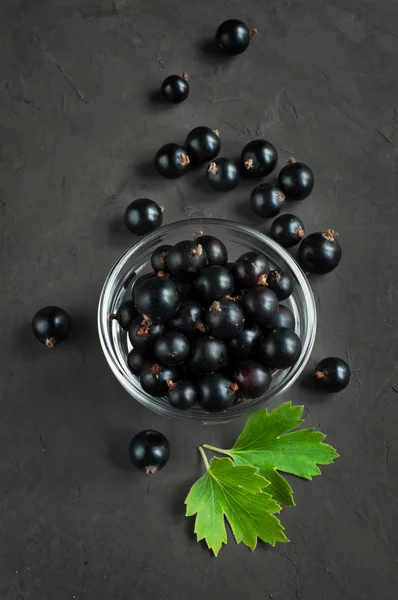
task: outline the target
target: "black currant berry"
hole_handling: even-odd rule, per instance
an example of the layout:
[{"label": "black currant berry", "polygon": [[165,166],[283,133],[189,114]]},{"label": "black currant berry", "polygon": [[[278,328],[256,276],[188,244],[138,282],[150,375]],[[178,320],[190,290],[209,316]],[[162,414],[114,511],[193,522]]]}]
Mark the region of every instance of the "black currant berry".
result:
[{"label": "black currant berry", "polygon": [[217,238],[213,236],[207,235],[201,235],[195,238],[196,243],[201,244],[205,250],[208,260],[208,265],[218,265],[223,266],[227,264],[228,258],[228,252],[226,246]]},{"label": "black currant berry", "polygon": [[203,308],[198,302],[188,299],[181,303],[176,316],[167,324],[171,329],[179,331],[188,336],[194,335],[198,331],[198,327],[202,322]]},{"label": "black currant berry", "polygon": [[255,349],[261,340],[261,333],[259,327],[255,324],[246,324],[243,330],[234,338],[229,342],[228,347],[229,352],[232,358],[239,359],[245,359],[250,357],[254,353]]},{"label": "black currant berry", "polygon": [[230,191],[236,187],[239,181],[239,172],[234,162],[225,158],[217,158],[209,164],[206,171],[206,179],[209,184],[215,191],[226,192]]},{"label": "black currant berry", "polygon": [[154,277],[136,284],[134,287],[134,297],[135,305],[140,315],[144,318],[148,317],[153,322],[166,322],[171,319],[176,315],[180,302],[180,296],[177,287],[171,279],[164,277]]},{"label": "black currant berry", "polygon": [[156,339],[154,346],[154,351],[157,358],[166,366],[177,366],[182,364],[189,357],[190,351],[190,345],[186,336],[182,333],[178,331],[169,331]]},{"label": "black currant berry", "polygon": [[278,159],[278,154],[276,149],[269,141],[258,139],[250,142],[243,148],[241,155],[241,170],[244,175],[250,177],[263,177],[271,173],[275,169]]},{"label": "black currant berry", "polygon": [[197,393],[196,389],[193,384],[189,381],[185,380],[174,382],[169,382],[169,389],[167,397],[169,404],[176,408],[183,410],[187,410],[193,407],[197,400]]},{"label": "black currant berry", "polygon": [[204,268],[198,276],[195,282],[195,291],[200,301],[205,305],[207,305],[214,300],[218,300],[224,296],[232,294],[235,286],[234,278],[230,271],[222,266],[215,265]]},{"label": "black currant berry", "polygon": [[149,350],[153,345],[156,339],[164,334],[165,330],[163,323],[154,323],[147,317],[143,318],[139,317],[131,324],[128,330],[129,339],[132,346],[138,350]]},{"label": "black currant berry", "polygon": [[193,164],[198,164],[211,161],[219,154],[221,147],[221,142],[218,130],[213,130],[204,126],[199,126],[190,131],[185,141],[185,147]]},{"label": "black currant berry", "polygon": [[268,329],[286,328],[294,331],[295,327],[295,319],[293,314],[289,308],[284,305],[280,304],[278,310],[274,316],[270,323],[264,326],[264,333],[268,333]]},{"label": "black currant berry", "polygon": [[141,370],[140,377],[140,382],[143,389],[148,393],[155,396],[159,396],[166,395],[168,391],[170,383],[180,379],[180,373],[176,367],[166,367],[166,366],[151,362],[146,362]]},{"label": "black currant berry", "polygon": [[266,285],[268,272],[269,272],[269,262],[265,256],[254,252],[247,252],[237,259],[233,266],[233,275],[237,285],[243,287],[250,287],[260,285]]},{"label": "black currant berry", "polygon": [[132,440],[129,447],[129,456],[132,463],[135,467],[149,474],[153,474],[163,468],[167,463],[170,457],[170,446],[168,440],[162,433],[151,430],[145,430],[137,434]]},{"label": "black currant berry", "polygon": [[232,369],[231,376],[232,381],[237,384],[239,396],[246,399],[249,398],[256,398],[264,394],[269,388],[271,381],[271,376],[270,371],[266,366],[250,360],[246,360],[239,363]]},{"label": "black currant berry", "polygon": [[285,369],[294,365],[300,356],[301,352],[301,343],[299,338],[291,329],[279,328],[270,331],[265,337],[258,349],[257,356],[261,362],[270,367],[280,369]]},{"label": "black currant berry", "polygon": [[185,149],[174,143],[168,143],[160,148],[155,157],[155,166],[160,175],[169,179],[175,179],[180,177],[187,173],[190,169],[190,159]]},{"label": "black currant berry", "polygon": [[342,254],[341,246],[336,238],[338,234],[332,230],[328,230],[323,233],[312,233],[303,240],[299,248],[299,261],[305,271],[318,274],[325,274],[330,272],[336,268],[340,262]]},{"label": "black currant berry", "polygon": [[48,306],[38,311],[32,321],[32,328],[34,336],[41,342],[51,349],[57,344],[61,343],[67,336],[70,330],[71,322],[69,315],[64,309],[54,306]]},{"label": "black currant berry", "polygon": [[207,264],[207,257],[203,247],[195,241],[188,240],[179,242],[172,247],[168,252],[167,261],[167,265],[172,275],[179,277],[184,277],[192,275],[202,270]]},{"label": "black currant berry", "polygon": [[151,265],[153,270],[157,273],[161,272],[166,273],[168,272],[167,259],[168,252],[172,246],[170,245],[161,245],[155,249],[151,256]]},{"label": "black currant berry", "polygon": [[305,234],[304,225],[302,221],[297,216],[289,214],[283,214],[274,221],[270,229],[270,234],[273,239],[285,248],[289,248],[298,244],[303,238]]},{"label": "black currant berry", "polygon": [[269,287],[276,295],[279,301],[282,301],[288,298],[293,293],[294,285],[294,281],[292,275],[288,272],[280,270],[272,270],[268,275],[267,282]]},{"label": "black currant berry", "polygon": [[250,198],[250,200],[252,209],[255,214],[262,218],[269,218],[278,215],[285,202],[285,196],[277,187],[269,183],[259,184],[252,192]]},{"label": "black currant berry", "polygon": [[235,403],[236,397],[236,391],[238,386],[223,375],[217,373],[205,375],[197,380],[196,385],[198,396],[198,401],[202,409],[208,412],[223,412]]},{"label": "black currant berry", "polygon": [[302,200],[308,197],[312,192],[314,185],[314,176],[312,170],[307,165],[295,161],[295,159],[291,158],[288,164],[280,171],[278,179],[280,188],[288,200]]},{"label": "black currant berry", "polygon": [[139,375],[146,361],[148,360],[145,353],[140,349],[133,348],[128,355],[127,362],[130,369],[135,375]]},{"label": "black currant berry", "polygon": [[133,300],[125,300],[119,307],[116,313],[109,314],[109,319],[113,319],[117,321],[120,327],[125,330],[128,330],[133,320],[138,316],[138,312],[136,309],[135,304]]},{"label": "black currant berry", "polygon": [[246,25],[241,21],[234,19],[223,22],[218,28],[216,34],[216,43],[218,48],[225,53],[231,55],[236,55],[245,51],[249,45],[252,36],[258,32],[254,28],[251,32]]},{"label": "black currant berry", "polygon": [[163,82],[161,88],[162,93],[165,98],[169,101],[173,103],[179,103],[183,101],[187,98],[189,94],[189,90],[188,75],[184,72],[182,76],[178,75],[171,75],[166,78]]},{"label": "black currant berry", "polygon": [[192,346],[191,357],[189,364],[189,368],[195,373],[214,373],[227,365],[227,348],[224,342],[211,336],[205,335],[195,339]]},{"label": "black currant berry", "polygon": [[255,287],[245,291],[243,298],[243,307],[245,315],[249,321],[256,323],[260,325],[265,325],[272,322],[278,310],[279,304],[278,299],[275,293],[267,287]]},{"label": "black currant berry", "polygon": [[140,284],[145,281],[152,280],[156,278],[156,274],[152,273],[145,273],[137,278],[133,283],[131,291],[131,293],[133,301],[135,301],[135,288]]},{"label": "black currant berry", "polygon": [[245,321],[244,313],[240,305],[235,301],[228,299],[220,299],[212,303],[209,309],[205,314],[205,322],[212,335],[221,340],[230,340],[239,334],[243,329]]},{"label": "black currant berry", "polygon": [[348,364],[343,359],[336,357],[328,357],[319,362],[314,371],[314,379],[316,388],[326,392],[336,393],[342,391],[349,384],[351,376],[351,372]]},{"label": "black currant berry", "polygon": [[140,235],[144,235],[160,227],[163,221],[163,212],[164,208],[152,200],[143,198],[131,202],[125,210],[124,219],[126,226],[133,234]]}]

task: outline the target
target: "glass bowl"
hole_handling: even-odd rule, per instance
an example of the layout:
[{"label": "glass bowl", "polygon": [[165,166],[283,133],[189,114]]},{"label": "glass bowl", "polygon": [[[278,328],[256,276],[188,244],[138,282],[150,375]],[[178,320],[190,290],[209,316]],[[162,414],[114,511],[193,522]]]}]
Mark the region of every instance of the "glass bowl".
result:
[{"label": "glass bowl", "polygon": [[[316,309],[313,294],[307,279],[300,267],[288,252],[272,239],[257,231],[241,224],[220,219],[201,218],[175,222],[165,226],[147,235],[127,250],[119,259],[111,270],[104,284],[99,301],[98,316],[99,335],[104,354],[115,376],[131,396],[145,406],[159,414],[174,418],[201,422],[207,424],[227,422],[245,416],[263,407],[271,408],[285,391],[293,384],[304,368],[311,354],[316,332]],[[130,370],[127,363],[127,356],[131,348],[127,333],[119,327],[117,321],[109,319],[109,314],[116,312],[120,304],[126,299],[131,297],[131,288],[136,277],[151,271],[150,258],[154,249],[161,244],[172,244],[185,239],[192,239],[193,234],[199,232],[215,236],[223,241],[229,251],[229,260],[233,261],[247,251],[257,251],[266,255],[272,267],[288,271],[293,275],[295,283],[293,295],[284,302],[292,311],[295,317],[295,330],[302,342],[302,350],[298,362],[290,369],[276,371],[272,377],[272,382],[267,392],[260,397],[252,400],[238,402],[223,413],[206,413],[199,406],[186,411],[180,410],[169,405],[166,398],[151,396],[142,389],[138,379]]]}]

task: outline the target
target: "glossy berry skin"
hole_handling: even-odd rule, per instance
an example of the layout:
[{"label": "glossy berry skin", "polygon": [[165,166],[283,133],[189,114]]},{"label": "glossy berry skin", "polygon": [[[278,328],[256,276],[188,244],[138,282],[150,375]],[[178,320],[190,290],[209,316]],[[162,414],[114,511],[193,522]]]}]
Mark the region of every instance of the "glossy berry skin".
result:
[{"label": "glossy berry skin", "polygon": [[250,44],[251,36],[249,29],[243,22],[235,19],[224,21],[218,28],[216,34],[216,43],[218,48],[223,52],[229,55],[237,55],[245,51]]},{"label": "glossy berry skin", "polygon": [[285,202],[285,196],[277,187],[269,183],[264,183],[256,187],[252,192],[250,197],[250,201],[253,212],[258,216],[262,218],[270,218],[279,214]]},{"label": "glossy berry skin", "polygon": [[151,199],[142,198],[131,202],[125,210],[124,219],[126,226],[133,234],[140,235],[144,235],[160,227],[163,221],[163,208]]},{"label": "glossy berry skin", "polygon": [[325,392],[336,393],[342,391],[349,384],[351,376],[351,372],[348,364],[343,359],[336,357],[328,357],[319,362],[314,371],[314,382],[317,389]]},{"label": "glossy berry skin", "polygon": [[32,328],[34,336],[41,342],[51,349],[57,344],[61,343],[67,336],[71,327],[71,321],[67,312],[62,308],[54,306],[47,306],[37,312],[32,321]]},{"label": "glossy berry skin", "polygon": [[237,259],[233,266],[232,270],[235,281],[238,287],[252,287],[258,285],[266,285],[267,276],[269,271],[269,263],[267,259],[264,255],[253,252],[247,252]]},{"label": "glossy berry skin", "polygon": [[329,230],[324,233],[313,233],[306,237],[302,242],[299,248],[299,261],[303,269],[311,273],[322,274],[327,274],[336,268],[340,262],[342,254],[341,246],[336,238],[337,234],[332,230]]},{"label": "glossy berry skin", "polygon": [[221,142],[218,130],[213,130],[204,126],[199,126],[190,131],[185,141],[185,147],[192,163],[197,164],[211,161],[219,154],[221,147]]},{"label": "glossy berry skin", "polygon": [[278,299],[275,293],[267,287],[255,287],[245,291],[243,298],[243,307],[246,318],[250,321],[262,326],[271,322],[277,313],[279,305]]},{"label": "glossy berry skin", "polygon": [[259,327],[255,324],[245,324],[244,329],[235,337],[228,342],[228,350],[231,357],[235,359],[245,359],[253,355],[255,349],[261,340],[261,333]]},{"label": "glossy berry skin", "polygon": [[223,340],[230,340],[241,333],[245,323],[245,318],[244,313],[240,305],[235,301],[228,299],[220,299],[212,303],[209,309],[205,314],[205,322],[211,334],[217,338]]},{"label": "glossy berry skin", "polygon": [[304,223],[297,216],[289,214],[283,214],[274,221],[270,229],[270,234],[273,239],[285,248],[290,248],[298,244],[303,238],[305,234]]},{"label": "glossy berry skin", "polygon": [[134,302],[135,300],[135,290],[139,285],[145,281],[152,280],[156,277],[156,274],[152,273],[145,273],[137,278],[133,283],[131,291],[131,295]]},{"label": "glossy berry skin", "polygon": [[191,168],[189,156],[184,148],[174,143],[168,143],[160,148],[155,157],[155,167],[161,176],[168,179],[175,179],[180,177],[187,173]]},{"label": "glossy berry skin", "polygon": [[294,159],[290,159],[289,163],[281,171],[278,178],[279,186],[282,191],[288,200],[298,201],[307,198],[312,192],[314,185],[314,177],[313,173],[309,167],[303,163],[297,162]]},{"label": "glossy berry skin", "polygon": [[165,98],[170,102],[175,103],[179,103],[183,101],[188,97],[190,89],[187,76],[184,72],[183,76],[177,75],[171,75],[166,78],[163,82],[161,88],[162,93]]},{"label": "glossy berry skin", "polygon": [[119,307],[116,313],[109,314],[109,318],[116,320],[121,328],[127,331],[135,318],[138,317],[138,312],[135,307],[135,304],[133,300],[125,300]]},{"label": "glossy berry skin", "polygon": [[155,249],[151,256],[151,264],[152,268],[156,273],[161,272],[168,273],[167,258],[168,252],[172,246],[170,245],[161,245]]},{"label": "glossy berry skin", "polygon": [[200,301],[206,306],[214,300],[218,300],[224,296],[232,294],[235,287],[234,277],[229,270],[222,266],[216,265],[211,265],[213,266],[206,267],[198,276],[195,282],[195,293]]},{"label": "glossy berry skin", "polygon": [[292,312],[289,308],[284,305],[280,304],[278,310],[273,318],[264,328],[265,335],[270,329],[285,328],[290,329],[294,331],[295,327],[295,320],[294,316]]},{"label": "glossy berry skin", "polygon": [[221,192],[227,192],[233,190],[237,185],[239,181],[239,172],[234,162],[225,158],[217,158],[209,164],[206,170],[206,179],[209,185],[215,190]]},{"label": "glossy berry skin", "polygon": [[271,173],[276,167],[278,159],[278,154],[276,149],[270,142],[260,139],[249,142],[243,149],[241,155],[241,172],[247,177],[263,177]]},{"label": "glossy berry skin", "polygon": [[145,430],[137,434],[132,440],[129,447],[129,456],[132,463],[135,467],[149,474],[153,474],[163,468],[167,463],[170,457],[170,446],[168,440],[162,433],[152,430]]},{"label": "glossy berry skin", "polygon": [[217,238],[213,236],[207,235],[202,235],[194,239],[197,243],[202,245],[206,253],[208,259],[208,263],[210,266],[215,265],[224,266],[228,261],[228,252],[226,246]]},{"label": "glossy berry skin", "polygon": [[168,367],[155,362],[146,362],[142,368],[140,375],[140,382],[143,389],[148,393],[154,396],[161,396],[167,394],[170,385],[168,382],[173,382],[180,379],[180,373],[176,367]]},{"label": "glossy berry skin", "polygon": [[216,373],[205,375],[197,380],[196,385],[198,396],[198,401],[201,408],[207,412],[223,412],[235,403],[236,397],[236,385],[223,375]]},{"label": "glossy berry skin", "polygon": [[156,339],[164,334],[165,330],[163,323],[151,323],[151,321],[138,317],[130,326],[128,332],[130,342],[135,349],[143,351],[149,350],[153,345]]},{"label": "glossy berry skin", "polygon": [[190,381],[186,380],[182,380],[174,383],[170,385],[169,390],[167,397],[168,401],[170,405],[181,410],[187,410],[193,407],[197,400],[197,392],[195,387]]},{"label": "glossy berry skin", "polygon": [[289,329],[281,328],[271,330],[265,337],[262,343],[259,347],[257,354],[258,360],[262,363],[270,367],[280,369],[285,369],[294,365],[300,356],[301,352],[301,342],[297,335]]},{"label": "glossy berry skin", "polygon": [[147,360],[145,353],[141,350],[133,348],[128,355],[127,362],[130,369],[135,375],[139,375],[144,365]]},{"label": "glossy berry skin", "polygon": [[169,250],[167,260],[167,265],[170,272],[174,276],[183,278],[199,272],[207,265],[207,257],[203,247],[195,241],[188,240],[184,241],[181,241],[176,244]]},{"label": "glossy berry skin", "polygon": [[191,336],[198,332],[198,327],[202,323],[203,309],[201,305],[194,300],[187,299],[181,303],[176,316],[170,321],[168,325],[171,329],[180,331],[187,336]]},{"label": "glossy berry skin", "polygon": [[269,273],[267,280],[268,286],[276,295],[279,301],[286,300],[293,293],[294,285],[294,281],[292,275],[288,272],[280,270],[274,270]]},{"label": "glossy berry skin", "polygon": [[138,283],[134,288],[134,295],[135,305],[140,315],[144,318],[145,316],[154,322],[166,322],[173,318],[176,314],[180,303],[180,296],[177,287],[171,279],[163,277],[154,277]]},{"label": "glossy berry skin", "polygon": [[239,363],[232,369],[231,376],[232,381],[238,385],[238,395],[242,398],[256,398],[264,394],[269,388],[271,381],[271,377],[270,370],[265,366],[251,360],[247,360]]},{"label": "glossy berry skin", "polygon": [[217,371],[226,366],[227,362],[227,348],[224,342],[207,335],[204,335],[195,339],[192,346],[191,357],[189,364],[190,370],[195,373],[212,373]]},{"label": "glossy berry skin", "polygon": [[154,344],[154,352],[157,358],[166,366],[177,366],[182,364],[190,356],[190,345],[188,339],[183,333],[176,331],[168,331],[167,333],[157,338]]}]

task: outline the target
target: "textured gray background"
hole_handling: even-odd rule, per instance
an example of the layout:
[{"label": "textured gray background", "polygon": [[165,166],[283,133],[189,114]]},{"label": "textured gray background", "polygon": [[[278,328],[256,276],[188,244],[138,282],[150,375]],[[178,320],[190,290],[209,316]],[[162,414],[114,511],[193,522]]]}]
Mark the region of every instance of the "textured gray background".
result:
[{"label": "textured gray background", "polygon": [[[0,6],[0,216],[1,240],[0,571],[0,597],[8,599],[57,600],[173,600],[213,598],[336,600],[393,599],[397,588],[397,429],[398,407],[397,275],[398,59],[398,4],[393,0],[320,0],[214,1],[3,0]],[[202,471],[196,448],[200,442],[230,444],[243,423],[210,429],[161,419],[140,406],[125,393],[106,366],[96,333],[96,308],[102,282],[115,259],[134,239],[123,229],[120,218],[128,201],[146,195],[165,204],[165,222],[196,216],[226,217],[267,230],[248,208],[248,183],[227,195],[208,194],[200,172],[176,182],[163,181],[147,166],[158,147],[168,141],[182,141],[191,127],[204,124],[221,129],[224,156],[236,156],[245,142],[261,135],[272,140],[284,161],[291,154],[311,165],[317,177],[314,194],[295,209],[309,230],[336,228],[345,253],[338,271],[313,281],[321,320],[311,364],[328,354],[347,356],[354,371],[350,387],[339,396],[323,398],[298,383],[286,398],[306,405],[308,423],[325,431],[342,458],[311,483],[295,481],[297,507],[285,510],[282,517],[292,543],[271,549],[260,546],[254,554],[231,541],[216,560],[192,536],[193,522],[184,517],[183,500],[190,486]],[[161,429],[171,439],[173,459],[151,482],[130,467],[124,455],[131,434],[148,427]],[[31,336],[30,321],[37,309],[51,303],[63,305],[72,315],[74,328],[68,341],[50,353]],[[234,60],[208,54],[206,43],[221,20],[238,17],[260,30],[248,52]],[[159,104],[154,93],[166,75],[186,71],[190,74],[191,94],[179,107]]]}]

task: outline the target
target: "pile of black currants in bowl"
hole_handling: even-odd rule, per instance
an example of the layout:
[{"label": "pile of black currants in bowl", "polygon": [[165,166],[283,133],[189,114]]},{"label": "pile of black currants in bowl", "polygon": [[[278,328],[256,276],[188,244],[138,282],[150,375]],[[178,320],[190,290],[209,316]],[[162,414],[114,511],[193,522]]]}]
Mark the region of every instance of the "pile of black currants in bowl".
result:
[{"label": "pile of black currants in bowl", "polygon": [[294,283],[291,273],[271,269],[268,259],[258,252],[247,252],[232,263],[228,263],[228,251],[223,242],[212,236],[199,234],[191,240],[183,240],[173,246],[163,245],[155,249],[151,257],[152,272],[138,278],[132,287],[132,299],[124,301],[116,314],[111,315],[128,334],[132,349],[128,356],[129,369],[137,376],[144,391],[154,396],[166,396],[171,406],[183,410],[190,409],[196,404],[207,412],[223,412],[236,402],[261,397],[271,385],[271,372],[292,367],[301,355],[301,341],[294,331],[295,319],[289,308],[281,303],[293,293]]}]

